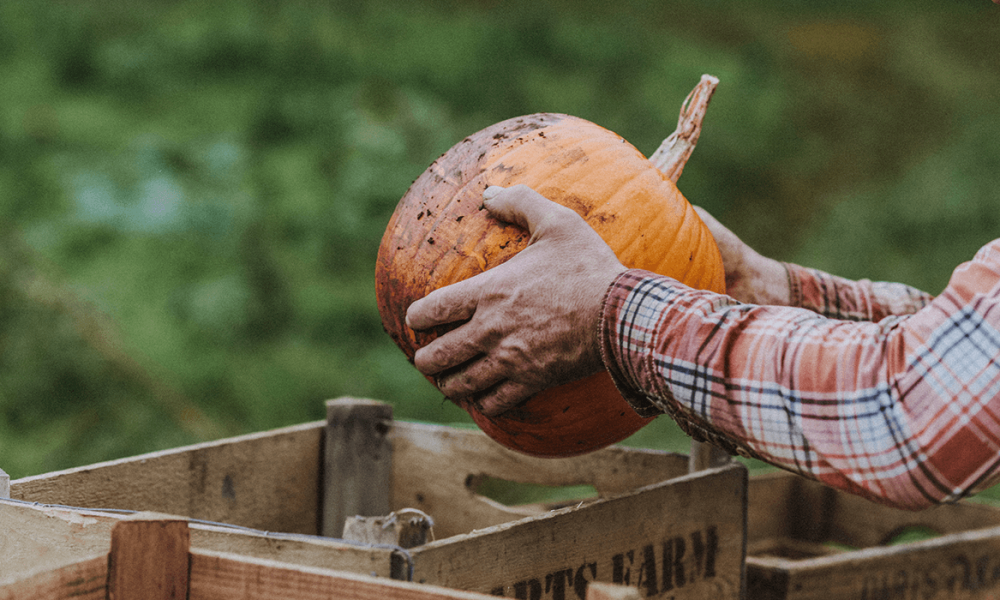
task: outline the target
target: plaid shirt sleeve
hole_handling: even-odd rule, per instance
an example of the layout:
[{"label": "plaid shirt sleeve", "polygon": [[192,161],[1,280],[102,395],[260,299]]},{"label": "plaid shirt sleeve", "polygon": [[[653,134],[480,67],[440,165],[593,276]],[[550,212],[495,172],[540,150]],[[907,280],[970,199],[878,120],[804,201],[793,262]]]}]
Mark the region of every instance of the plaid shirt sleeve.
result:
[{"label": "plaid shirt sleeve", "polygon": [[912,509],[958,499],[997,482],[1000,455],[1000,246],[1000,239],[982,248],[971,261],[957,268],[945,291],[910,315],[885,317],[877,322],[836,320],[802,308],[740,304],[726,296],[688,288],[672,279],[637,270],[624,272],[607,291],[600,334],[605,363],[623,395],[640,414],[668,413],[695,437],[877,501]]},{"label": "plaid shirt sleeve", "polygon": [[876,282],[865,280],[853,281],[786,262],[785,267],[788,274],[790,291],[790,305],[805,308],[829,318],[857,321],[879,321],[888,316],[910,314],[916,312],[931,302],[932,296],[914,288],[898,283]]}]

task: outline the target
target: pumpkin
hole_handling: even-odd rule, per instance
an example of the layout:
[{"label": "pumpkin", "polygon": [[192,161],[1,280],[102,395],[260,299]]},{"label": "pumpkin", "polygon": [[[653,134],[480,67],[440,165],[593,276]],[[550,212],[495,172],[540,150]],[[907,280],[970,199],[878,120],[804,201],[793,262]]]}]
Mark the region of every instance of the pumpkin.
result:
[{"label": "pumpkin", "polygon": [[[415,180],[394,211],[381,242],[376,265],[376,296],[384,328],[411,361],[416,350],[444,331],[415,332],[404,325],[408,305],[437,288],[471,277],[508,260],[528,244],[529,234],[519,226],[497,221],[483,208],[482,193],[489,186],[528,185],[546,197],[575,210],[599,233],[626,267],[644,269],[669,276],[695,288],[725,292],[723,264],[712,236],[675,185],[636,149],[618,135],[591,122],[568,115],[543,113],[506,120],[473,134],[452,147]],[[651,420],[637,415],[620,395],[606,371],[538,394],[523,404],[496,417],[486,417],[468,403],[462,404],[485,434],[509,448],[534,456],[559,457],[585,453],[625,439]]]}]

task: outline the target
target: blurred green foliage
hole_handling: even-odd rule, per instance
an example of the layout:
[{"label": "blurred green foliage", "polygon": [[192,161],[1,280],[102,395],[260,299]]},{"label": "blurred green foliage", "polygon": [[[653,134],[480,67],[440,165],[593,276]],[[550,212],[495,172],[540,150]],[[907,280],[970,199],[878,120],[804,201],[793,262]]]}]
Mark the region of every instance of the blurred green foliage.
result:
[{"label": "blurred green foliage", "polygon": [[[374,300],[373,269],[379,239],[399,197],[432,160],[471,132],[511,116],[541,111],[569,112],[613,129],[648,154],[673,130],[681,102],[703,72],[722,79],[698,147],[679,187],[764,253],[849,276],[903,281],[937,293],[954,267],[1000,233],[997,186],[1000,169],[1000,126],[995,101],[1000,95],[1000,10],[987,0],[831,0],[551,2],[479,0],[103,0],[0,2],[0,466],[16,477],[192,442],[322,418],[324,399],[347,394],[391,400],[399,418],[463,424],[469,420],[420,377],[382,331]],[[684,451],[688,442],[662,418],[630,442]]]}]

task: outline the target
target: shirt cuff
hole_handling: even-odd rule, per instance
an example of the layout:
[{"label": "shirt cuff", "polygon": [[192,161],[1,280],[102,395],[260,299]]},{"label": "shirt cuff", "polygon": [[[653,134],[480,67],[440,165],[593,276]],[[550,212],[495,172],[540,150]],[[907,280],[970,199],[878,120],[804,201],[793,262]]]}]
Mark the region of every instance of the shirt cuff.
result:
[{"label": "shirt cuff", "polygon": [[[732,454],[753,455],[749,448],[732,440],[694,414],[674,398],[665,382],[661,387],[650,381],[644,386],[642,380],[658,377],[651,361],[652,351],[645,345],[655,343],[652,339],[654,332],[645,330],[650,324],[643,325],[638,322],[629,322],[634,315],[652,307],[640,305],[644,299],[658,297],[648,292],[656,289],[678,291],[674,286],[687,287],[667,277],[640,270],[629,270],[618,276],[606,292],[602,308],[599,336],[602,359],[619,392],[636,413],[645,418],[667,413],[688,435],[697,440],[710,443]],[[654,299],[646,302],[661,302]]]},{"label": "shirt cuff", "polygon": [[600,351],[603,362],[619,392],[637,414],[645,418],[659,415],[666,412],[648,396],[642,392],[638,382],[633,380],[622,366],[627,364],[623,355],[623,326],[619,321],[619,316],[636,285],[649,277],[660,277],[653,273],[635,269],[622,272],[612,283],[605,294],[602,309],[599,334]]},{"label": "shirt cuff", "polygon": [[781,262],[786,272],[789,288],[789,306],[796,307],[801,307],[803,302],[801,274],[800,271],[802,267],[791,263]]}]

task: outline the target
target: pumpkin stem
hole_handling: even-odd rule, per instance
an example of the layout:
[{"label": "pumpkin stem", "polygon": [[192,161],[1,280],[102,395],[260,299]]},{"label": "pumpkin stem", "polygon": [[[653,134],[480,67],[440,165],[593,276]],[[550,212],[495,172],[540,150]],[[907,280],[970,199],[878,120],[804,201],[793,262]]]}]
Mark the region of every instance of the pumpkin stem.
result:
[{"label": "pumpkin stem", "polygon": [[702,123],[710,100],[719,82],[718,78],[706,74],[689,94],[682,105],[676,130],[662,142],[658,149],[648,159],[667,177],[676,184],[687,161],[694,149],[700,135]]}]

